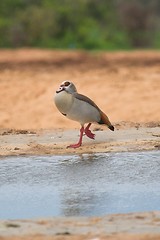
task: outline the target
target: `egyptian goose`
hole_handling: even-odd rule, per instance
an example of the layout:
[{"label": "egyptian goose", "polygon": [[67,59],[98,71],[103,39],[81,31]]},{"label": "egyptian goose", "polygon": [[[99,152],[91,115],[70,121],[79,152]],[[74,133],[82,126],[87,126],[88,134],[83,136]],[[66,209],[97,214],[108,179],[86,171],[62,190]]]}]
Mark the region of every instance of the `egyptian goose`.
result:
[{"label": "egyptian goose", "polygon": [[[87,97],[83,95],[78,93],[76,88],[74,84],[72,82],[68,81],[64,81],[60,86],[56,92],[54,98],[55,104],[58,109],[63,115],[72,120],[79,122],[81,125],[80,133],[80,137],[78,143],[67,146],[70,148],[77,148],[81,146],[82,144],[82,139],[84,134],[88,137],[92,139],[94,139],[95,135],[91,132],[90,127],[92,123],[104,124],[107,125],[110,130],[114,131],[114,128],[108,118],[92,100]],[[89,124],[85,127],[83,125],[87,123]]]}]

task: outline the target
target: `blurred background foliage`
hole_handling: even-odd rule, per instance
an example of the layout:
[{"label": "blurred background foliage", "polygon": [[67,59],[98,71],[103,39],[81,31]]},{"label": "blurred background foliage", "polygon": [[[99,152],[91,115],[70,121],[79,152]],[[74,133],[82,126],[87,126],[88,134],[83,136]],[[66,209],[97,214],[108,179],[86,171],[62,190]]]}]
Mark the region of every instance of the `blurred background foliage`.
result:
[{"label": "blurred background foliage", "polygon": [[33,47],[52,48],[75,49],[104,49],[109,50],[143,48],[160,48],[160,0],[75,0],[0,0],[0,48],[9,47],[13,48],[18,47]]}]

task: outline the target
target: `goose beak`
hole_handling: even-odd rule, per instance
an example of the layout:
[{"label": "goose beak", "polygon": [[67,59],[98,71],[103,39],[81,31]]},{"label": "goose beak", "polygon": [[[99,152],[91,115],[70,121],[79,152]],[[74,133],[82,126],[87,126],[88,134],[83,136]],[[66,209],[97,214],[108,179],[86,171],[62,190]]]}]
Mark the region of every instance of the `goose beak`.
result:
[{"label": "goose beak", "polygon": [[61,86],[57,89],[59,90],[56,90],[56,93],[58,93],[64,90],[65,90],[64,85],[59,85]]}]

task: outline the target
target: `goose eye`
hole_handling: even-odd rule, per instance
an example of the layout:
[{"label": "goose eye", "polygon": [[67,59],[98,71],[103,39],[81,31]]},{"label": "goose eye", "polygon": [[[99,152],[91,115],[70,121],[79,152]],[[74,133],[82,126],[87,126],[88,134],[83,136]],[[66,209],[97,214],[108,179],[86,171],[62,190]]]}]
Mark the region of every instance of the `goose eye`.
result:
[{"label": "goose eye", "polygon": [[71,83],[67,81],[65,82],[64,83],[65,86],[69,86],[70,84]]}]

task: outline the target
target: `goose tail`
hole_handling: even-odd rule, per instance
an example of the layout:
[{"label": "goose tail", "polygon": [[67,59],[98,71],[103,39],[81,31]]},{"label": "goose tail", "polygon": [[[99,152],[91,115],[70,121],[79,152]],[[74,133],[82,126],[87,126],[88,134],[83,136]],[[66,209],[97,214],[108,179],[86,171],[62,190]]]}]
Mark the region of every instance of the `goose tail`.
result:
[{"label": "goose tail", "polygon": [[111,123],[109,119],[105,113],[101,111],[100,112],[101,118],[99,122],[97,123],[102,124],[103,124],[107,125],[110,130],[114,131],[114,127]]}]

